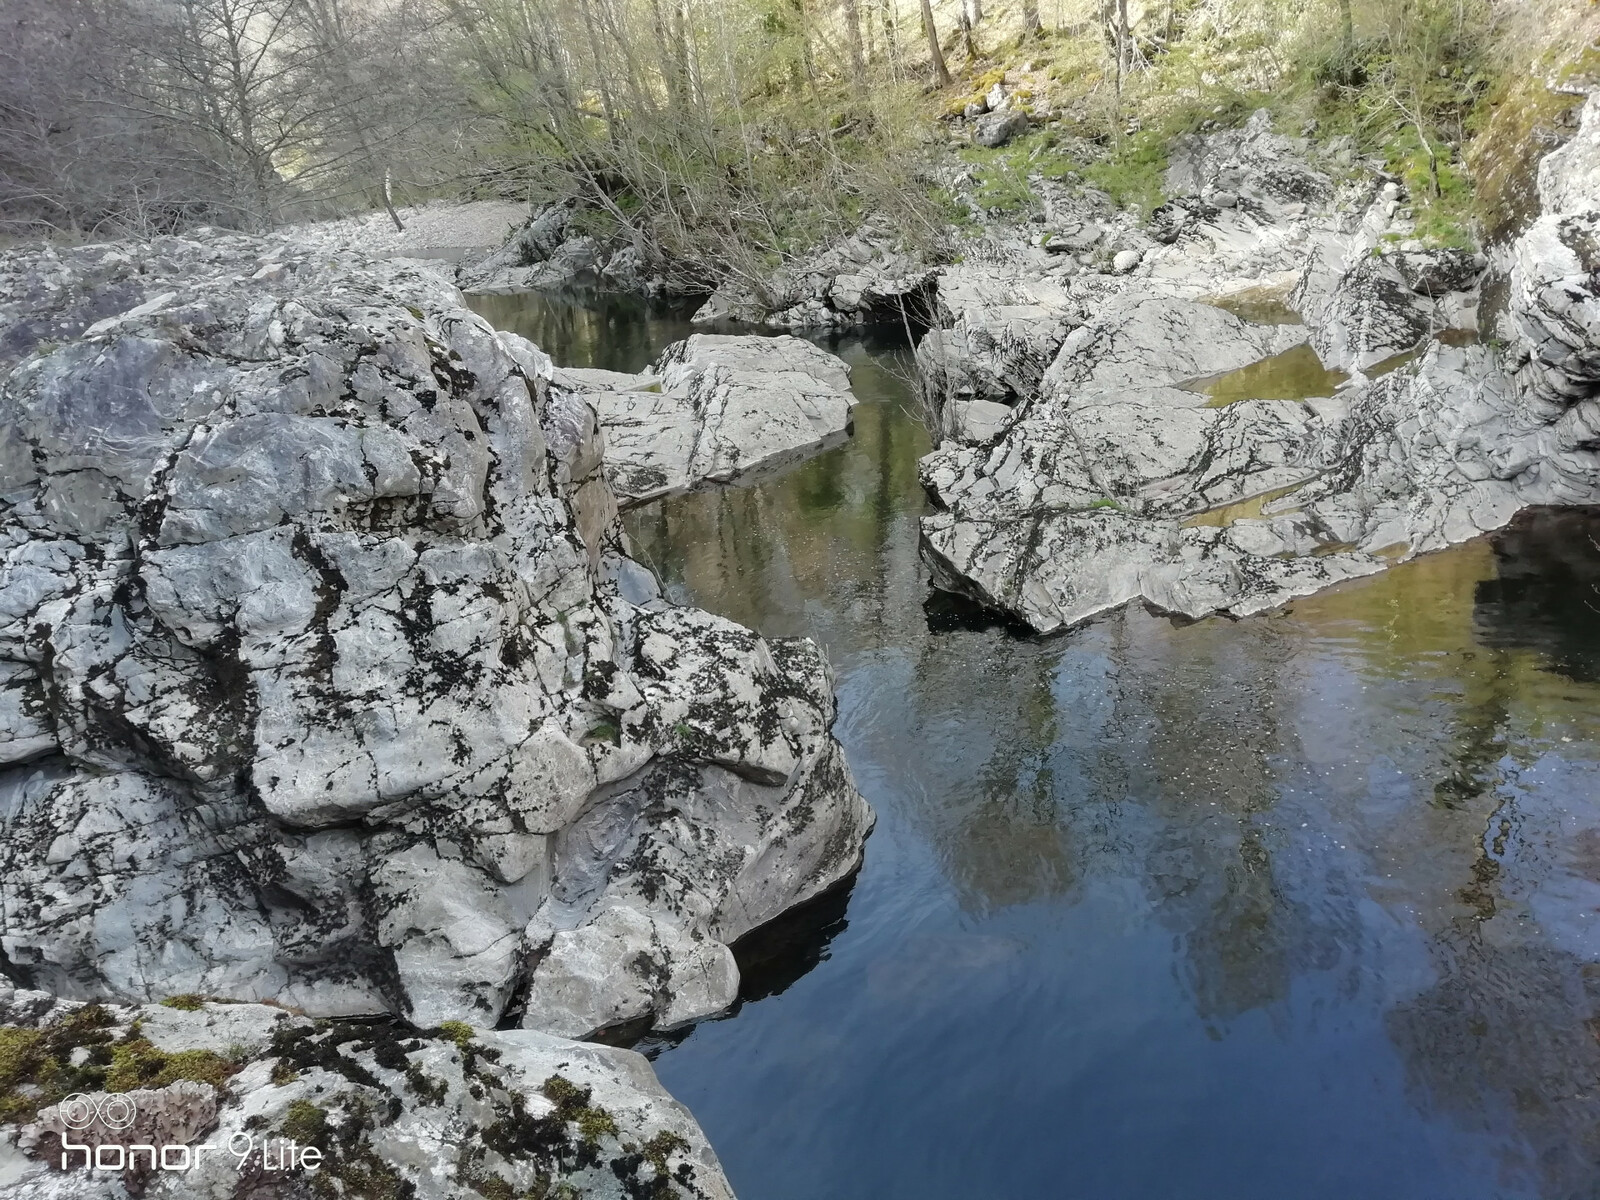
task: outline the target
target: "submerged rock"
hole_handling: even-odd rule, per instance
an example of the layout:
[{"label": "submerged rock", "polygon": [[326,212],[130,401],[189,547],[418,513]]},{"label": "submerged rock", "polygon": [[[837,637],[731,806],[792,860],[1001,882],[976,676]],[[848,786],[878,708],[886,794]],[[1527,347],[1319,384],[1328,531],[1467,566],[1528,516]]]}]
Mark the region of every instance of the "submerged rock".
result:
[{"label": "submerged rock", "polygon": [[[396,1012],[417,1023],[496,1024],[512,997],[598,1028],[638,990],[619,959],[584,1010],[547,954],[622,911],[660,974],[645,1013],[676,1022],[732,1001],[732,986],[695,983],[707,955],[727,965],[725,941],[832,886],[857,866],[871,818],[829,733],[834,708],[826,665],[810,642],[769,640],[701,611],[669,607],[633,582],[603,469],[605,432],[590,406],[527,341],[492,330],[440,278],[402,265],[329,260],[288,244],[218,237],[13,253],[0,259],[0,665],[0,946],[34,984],[65,996],[139,1001],[181,992],[280,1002],[322,1016]],[[743,385],[686,350],[669,365],[697,395],[727,404]],[[843,367],[833,364],[812,385],[842,406]]]}]

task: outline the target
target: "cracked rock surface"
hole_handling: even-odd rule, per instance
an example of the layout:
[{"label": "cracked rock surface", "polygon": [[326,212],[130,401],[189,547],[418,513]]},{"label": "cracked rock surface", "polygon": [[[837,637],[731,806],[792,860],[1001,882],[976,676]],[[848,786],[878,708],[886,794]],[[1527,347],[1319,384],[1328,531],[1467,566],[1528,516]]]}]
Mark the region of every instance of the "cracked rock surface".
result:
[{"label": "cracked rock surface", "polygon": [[[826,662],[809,641],[765,640],[719,617],[662,603],[643,569],[623,558],[601,424],[584,392],[564,384],[539,349],[469,313],[448,283],[405,264],[342,260],[286,242],[211,237],[12,253],[0,259],[0,859],[0,949],[30,984],[67,997],[144,1001],[184,992],[287,1004],[317,1016],[393,1013],[424,1026],[452,1020],[493,1027],[516,996],[526,1024],[587,1033],[619,1018],[681,1024],[731,1003],[737,978],[726,943],[852,873],[872,819],[831,736],[833,700]],[[601,946],[628,951],[620,961],[595,962]]]},{"label": "cracked rock surface", "polygon": [[[1475,341],[1481,257],[1409,244],[1397,184],[1336,187],[1303,160],[1304,146],[1270,132],[1261,113],[1244,127],[1176,146],[1167,187],[1182,194],[1150,223],[1159,239],[1132,276],[1056,270],[1069,301],[1053,311],[1011,317],[998,296],[955,317],[937,356],[926,337],[918,355],[941,415],[944,443],[920,465],[924,484],[939,511],[923,520],[923,549],[936,583],[1049,633],[1136,599],[1184,616],[1245,615],[1502,526],[1524,506],[1600,500],[1600,320],[1594,285],[1600,200],[1592,186],[1600,113],[1591,97],[1578,139],[1546,159],[1539,174],[1546,212],[1515,245],[1509,317],[1516,340],[1509,355]],[[949,381],[993,376],[997,349],[1026,364],[1052,342],[1060,346],[1035,386],[974,387]],[[958,295],[976,269],[957,266],[938,285]],[[1018,251],[1012,277],[1041,284]],[[1207,199],[1226,189],[1226,208]]]},{"label": "cracked rock surface", "polygon": [[682,492],[707,483],[727,483],[759,473],[775,472],[846,438],[856,398],[850,390],[848,368],[839,358],[800,338],[697,334],[667,347],[649,372],[636,375],[597,370],[562,371],[561,383],[581,392],[596,412],[606,440],[604,474],[624,508]]},{"label": "cracked rock surface", "polygon": [[[651,1196],[731,1200],[732,1193],[715,1154],[692,1115],[663,1090],[645,1057],[629,1050],[576,1042],[533,1030],[410,1029],[389,1021],[368,1024],[322,1023],[267,1005],[187,1002],[185,1007],[76,1004],[14,987],[0,977],[0,1029],[15,1042],[41,1035],[85,1058],[80,1089],[94,1101],[132,1106],[133,1124],[109,1129],[98,1115],[88,1125],[48,1095],[18,1123],[0,1124],[0,1187],[14,1200],[88,1200],[91,1196],[242,1200],[326,1195],[411,1196],[419,1200],[478,1200],[481,1196],[578,1195],[604,1200]],[[150,1171],[116,1172],[59,1171],[62,1133],[77,1144],[190,1146],[193,1164],[186,1170]],[[106,1091],[94,1085],[94,1056],[114,1058],[133,1047],[170,1071],[207,1073],[205,1081],[183,1078],[156,1088]],[[289,1139],[320,1154],[308,1169],[297,1153],[286,1167],[284,1147]]]}]

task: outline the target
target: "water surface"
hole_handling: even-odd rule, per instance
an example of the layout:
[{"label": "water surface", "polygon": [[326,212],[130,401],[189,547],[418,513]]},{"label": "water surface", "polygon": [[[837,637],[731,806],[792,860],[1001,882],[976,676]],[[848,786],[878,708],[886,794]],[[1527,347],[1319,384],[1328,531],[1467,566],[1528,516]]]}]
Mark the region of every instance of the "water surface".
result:
[{"label": "water surface", "polygon": [[[1461,1200],[1600,1196],[1600,549],[1600,513],[1536,514],[1502,536],[1426,557],[1259,619],[1181,624],[1132,608],[1054,640],[1025,639],[930,597],[917,557],[917,459],[929,445],[911,414],[903,348],[844,342],[860,404],[852,440],[773,482],[670,499],[628,515],[629,536],[676,596],[776,635],[807,633],[825,644],[838,677],[838,736],[879,821],[855,886],[740,946],[744,999],[732,1014],[650,1047],[662,1082],[698,1116],[743,1200],[1082,1197],[1088,1200]],[[637,371],[680,326],[605,310],[508,320],[563,362]]]}]

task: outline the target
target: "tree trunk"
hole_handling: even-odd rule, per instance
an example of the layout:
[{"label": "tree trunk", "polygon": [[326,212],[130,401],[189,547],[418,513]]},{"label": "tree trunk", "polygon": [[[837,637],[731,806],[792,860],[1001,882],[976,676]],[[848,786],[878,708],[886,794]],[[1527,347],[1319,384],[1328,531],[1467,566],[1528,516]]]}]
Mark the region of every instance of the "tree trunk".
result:
[{"label": "tree trunk", "polygon": [[1030,40],[1039,36],[1043,32],[1038,10],[1037,0],[1022,0],[1021,8],[1024,28],[1023,36],[1025,40]]},{"label": "tree trunk", "polygon": [[1116,38],[1117,60],[1117,92],[1120,97],[1124,77],[1131,69],[1131,41],[1128,18],[1127,0],[1117,0],[1117,29]]},{"label": "tree trunk", "polygon": [[383,189],[383,199],[385,208],[399,232],[405,232],[405,227],[394,206],[392,192],[392,173],[387,167],[384,174]]},{"label": "tree trunk", "polygon": [[863,47],[863,40],[859,9],[859,0],[842,0],[842,6],[849,46],[853,87],[858,93],[866,91],[866,60]]},{"label": "tree trunk", "polygon": [[936,86],[948,87],[953,81],[946,64],[940,45],[937,30],[932,11],[930,0],[921,0],[921,11],[924,30],[928,41]]},{"label": "tree trunk", "polygon": [[882,9],[881,13],[886,52],[893,77],[898,81],[900,77],[901,54],[898,38],[896,0],[881,0]]}]

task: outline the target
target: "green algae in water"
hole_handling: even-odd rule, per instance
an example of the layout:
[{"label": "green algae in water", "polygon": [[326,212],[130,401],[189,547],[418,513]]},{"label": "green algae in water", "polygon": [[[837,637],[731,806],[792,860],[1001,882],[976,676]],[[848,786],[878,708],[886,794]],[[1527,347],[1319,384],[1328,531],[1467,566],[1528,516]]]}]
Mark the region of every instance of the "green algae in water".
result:
[{"label": "green algae in water", "polygon": [[[1425,341],[1412,349],[1393,355],[1374,364],[1363,372],[1369,379],[1378,379],[1420,358],[1426,350],[1429,343]],[[1480,338],[1475,330],[1456,328],[1441,330],[1433,339],[1446,346],[1460,348],[1477,344]]]},{"label": "green algae in water", "polygon": [[1203,302],[1228,312],[1248,323],[1260,325],[1304,325],[1303,316],[1287,303],[1288,288],[1283,286],[1247,288],[1221,295],[1203,298]]},{"label": "green algae in water", "polygon": [[1309,344],[1302,343],[1286,351],[1234,371],[1189,381],[1178,386],[1210,396],[1206,407],[1223,407],[1246,400],[1282,400],[1301,401],[1308,398],[1330,396],[1338,386],[1350,378],[1345,372],[1327,370]]},{"label": "green algae in water", "polygon": [[[1293,484],[1268,491],[1194,514],[1182,521],[1182,526],[1186,528],[1205,527],[1225,528],[1240,520],[1261,520],[1266,518],[1265,508],[1274,502],[1287,496],[1306,484],[1305,480]],[[1298,511],[1292,507],[1271,515],[1281,515]]]}]

